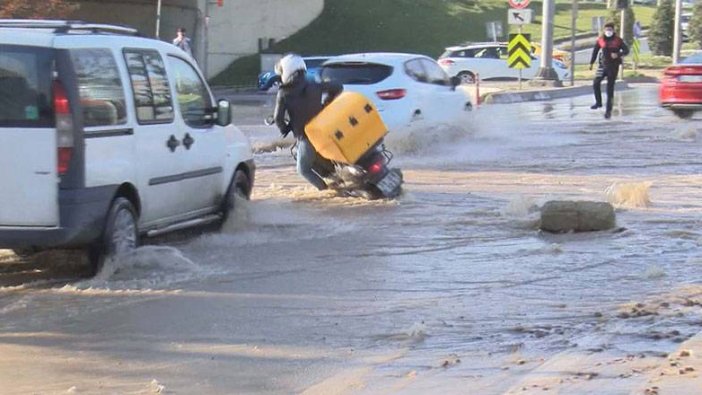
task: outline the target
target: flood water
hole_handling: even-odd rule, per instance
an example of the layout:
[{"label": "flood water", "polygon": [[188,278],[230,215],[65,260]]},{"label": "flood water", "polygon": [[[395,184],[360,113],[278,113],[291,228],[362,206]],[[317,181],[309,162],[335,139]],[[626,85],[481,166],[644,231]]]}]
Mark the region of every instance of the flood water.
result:
[{"label": "flood water", "polygon": [[[512,383],[496,379],[505,361],[515,357],[546,358],[568,349],[617,348],[633,352],[669,351],[676,339],[653,342],[645,336],[651,332],[675,330],[688,337],[699,331],[700,315],[684,315],[644,321],[615,319],[622,304],[650,300],[699,284],[702,279],[702,171],[700,122],[679,120],[656,105],[657,92],[654,86],[639,86],[618,94],[613,119],[605,121],[601,112],[589,110],[591,97],[482,107],[450,125],[424,125],[389,135],[387,142],[405,176],[405,194],[396,201],[366,201],[317,192],[296,176],[292,158],[272,129],[258,124],[267,107],[238,108],[238,123],[259,150],[255,193],[223,231],[156,241],[93,279],[81,278],[72,257],[23,261],[0,251],[0,385],[13,384],[16,392],[65,393],[75,386],[75,393],[152,393],[162,387],[175,393],[330,393],[324,383],[356,393],[424,393],[442,380],[452,386],[473,382],[481,390],[467,393],[504,393]],[[611,201],[617,208],[617,230],[587,234],[548,235],[537,231],[538,206],[555,199]],[[437,369],[444,360],[457,365],[453,370]],[[408,375],[421,378],[410,385],[401,384]]]}]

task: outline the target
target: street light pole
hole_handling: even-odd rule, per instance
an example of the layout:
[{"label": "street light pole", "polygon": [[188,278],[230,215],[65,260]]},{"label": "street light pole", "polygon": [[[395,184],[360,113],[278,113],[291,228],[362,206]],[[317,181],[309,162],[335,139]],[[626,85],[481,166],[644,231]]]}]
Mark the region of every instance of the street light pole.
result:
[{"label": "street light pole", "polygon": [[[620,30],[619,34],[621,39],[624,41],[627,39],[626,34],[626,13],[627,9],[623,8],[622,10],[621,8],[620,23]],[[624,80],[625,78],[625,65],[623,61],[621,64],[621,79]]]},{"label": "street light pole", "polygon": [[557,81],[558,77],[553,67],[552,61],[553,47],[553,26],[555,10],[555,0],[543,0],[542,31],[542,49],[540,63],[540,68],[534,80],[543,81]]},{"label": "street light pole", "polygon": [[575,41],[578,10],[578,0],[573,0],[572,9],[572,16],[571,27],[571,44],[570,75],[570,85],[574,87],[575,81],[575,76],[574,78],[575,70],[575,58],[576,54],[575,47]]},{"label": "street light pole", "polygon": [[160,38],[160,24],[161,16],[162,4],[162,0],[158,0],[157,3],[156,17],[156,21],[155,36],[157,39]]},{"label": "street light pole", "polygon": [[673,64],[677,64],[680,59],[681,45],[681,22],[682,4],[682,0],[676,0],[675,4],[674,33],[673,63]]},{"label": "street light pole", "polygon": [[209,10],[210,6],[210,0],[205,0],[204,5],[205,12],[204,13],[204,33],[203,37],[204,47],[204,53],[202,61],[202,70],[206,79],[209,79],[209,71],[208,67],[209,53],[209,30],[210,14]]}]

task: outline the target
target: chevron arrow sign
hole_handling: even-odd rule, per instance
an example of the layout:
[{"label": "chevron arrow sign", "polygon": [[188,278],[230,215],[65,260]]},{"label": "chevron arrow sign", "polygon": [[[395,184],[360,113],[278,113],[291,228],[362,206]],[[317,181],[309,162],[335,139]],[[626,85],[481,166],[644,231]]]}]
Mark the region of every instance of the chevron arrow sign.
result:
[{"label": "chevron arrow sign", "polygon": [[522,69],[531,67],[531,53],[530,34],[509,34],[508,51],[508,66],[511,68]]}]

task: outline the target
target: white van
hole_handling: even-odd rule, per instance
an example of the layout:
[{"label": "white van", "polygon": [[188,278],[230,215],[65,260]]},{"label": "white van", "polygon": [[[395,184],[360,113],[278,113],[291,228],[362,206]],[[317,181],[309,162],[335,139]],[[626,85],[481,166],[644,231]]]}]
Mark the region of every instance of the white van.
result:
[{"label": "white van", "polygon": [[141,236],[151,236],[192,226],[223,220],[232,208],[237,194],[249,198],[253,186],[255,167],[249,141],[231,122],[231,107],[227,100],[215,101],[210,89],[192,58],[175,46],[157,40],[138,37],[136,30],[117,26],[57,21],[0,20],[0,249],[88,247],[92,261],[99,267],[105,257],[134,248]]}]

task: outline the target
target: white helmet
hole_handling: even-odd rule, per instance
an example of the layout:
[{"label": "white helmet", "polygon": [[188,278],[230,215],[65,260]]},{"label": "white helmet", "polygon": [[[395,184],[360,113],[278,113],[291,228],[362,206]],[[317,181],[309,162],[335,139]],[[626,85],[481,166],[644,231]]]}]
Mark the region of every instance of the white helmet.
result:
[{"label": "white helmet", "polygon": [[306,65],[303,59],[299,56],[295,54],[290,54],[283,57],[276,65],[275,70],[276,74],[281,75],[281,79],[283,84],[287,84],[291,82],[294,74],[298,71],[306,71],[307,69]]}]

